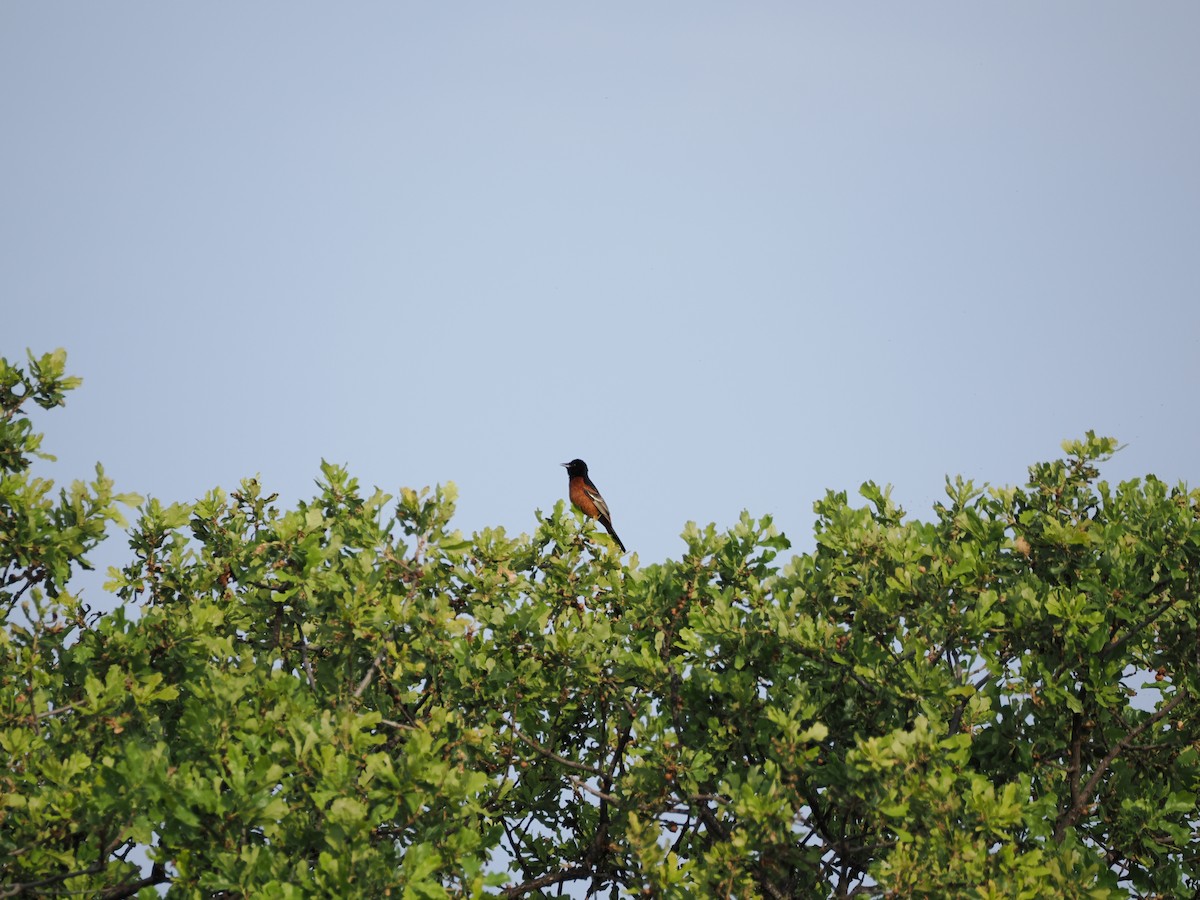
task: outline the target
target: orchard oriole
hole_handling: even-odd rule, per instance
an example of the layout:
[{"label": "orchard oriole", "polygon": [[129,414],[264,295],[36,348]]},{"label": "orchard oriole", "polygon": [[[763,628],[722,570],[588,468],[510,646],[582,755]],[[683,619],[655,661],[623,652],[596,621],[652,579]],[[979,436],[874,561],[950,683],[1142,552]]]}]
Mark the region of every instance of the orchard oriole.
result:
[{"label": "orchard oriole", "polygon": [[567,468],[569,479],[569,497],[573,505],[587,516],[598,520],[616,542],[622,553],[627,551],[612,526],[609,509],[603,497],[589,477],[587,464],[578,458],[561,465]]}]

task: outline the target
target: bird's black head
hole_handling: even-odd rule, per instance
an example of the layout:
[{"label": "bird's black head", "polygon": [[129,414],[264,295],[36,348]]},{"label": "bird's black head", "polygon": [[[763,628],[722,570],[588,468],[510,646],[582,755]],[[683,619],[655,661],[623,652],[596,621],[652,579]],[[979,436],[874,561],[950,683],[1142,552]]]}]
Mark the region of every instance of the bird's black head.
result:
[{"label": "bird's black head", "polygon": [[588,471],[587,464],[581,459],[576,458],[568,462],[560,464],[567,468],[568,476],[572,478],[579,476],[586,476]]}]

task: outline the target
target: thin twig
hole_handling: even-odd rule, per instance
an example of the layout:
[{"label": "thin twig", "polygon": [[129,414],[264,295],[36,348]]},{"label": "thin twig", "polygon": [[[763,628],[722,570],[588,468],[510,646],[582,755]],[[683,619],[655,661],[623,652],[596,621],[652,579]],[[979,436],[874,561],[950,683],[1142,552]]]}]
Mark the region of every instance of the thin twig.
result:
[{"label": "thin twig", "polygon": [[354,699],[359,699],[370,684],[378,670],[386,654],[386,649],[379,651],[366,675],[362,680],[353,694]]},{"label": "thin twig", "polygon": [[300,634],[300,651],[302,664],[307,676],[310,687],[315,691],[317,686],[308,653],[307,642],[301,629]]},{"label": "thin twig", "polygon": [[78,708],[80,704],[74,703],[69,703],[57,707],[51,710],[47,710],[36,714],[35,718],[39,721],[48,718],[63,714]]},{"label": "thin twig", "polygon": [[567,776],[567,780],[571,782],[576,787],[590,794],[610,803],[618,803],[619,799],[614,795],[602,791],[588,784],[577,776]]},{"label": "thin twig", "polygon": [[567,767],[582,771],[594,776],[603,778],[606,774],[601,770],[560,756],[526,735],[511,721],[504,719],[517,738],[547,758]]}]

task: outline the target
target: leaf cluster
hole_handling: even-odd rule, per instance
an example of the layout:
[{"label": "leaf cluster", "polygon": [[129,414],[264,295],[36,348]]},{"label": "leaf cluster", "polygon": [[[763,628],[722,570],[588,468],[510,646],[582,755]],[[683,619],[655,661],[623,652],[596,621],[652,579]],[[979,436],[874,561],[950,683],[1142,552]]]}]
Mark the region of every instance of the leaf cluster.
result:
[{"label": "leaf cluster", "polygon": [[[1097,470],[1117,445],[1090,434],[1014,488],[984,489],[953,479],[930,522],[909,520],[884,488],[863,484],[861,505],[834,491],[818,502],[815,551],[781,559],[790,544],[769,519],[745,515],[727,532],[687,525],[682,558],[648,566],[621,562],[607,539],[559,504],[517,538],[495,528],[466,537],[451,528],[455,488],[365,492],[344,468],[323,463],[316,496],[287,510],[255,479],[188,504],[141,502],[127,565],[110,573],[116,610],[95,616],[69,592],[69,573],[117,515],[112,487],[101,477],[52,501],[19,461],[38,446],[26,425],[4,432],[0,681],[0,895],[77,893],[120,898],[166,885],[174,896],[543,896],[553,892],[760,897],[899,896],[1177,896],[1197,889],[1198,739],[1200,493],[1148,478],[1110,487]],[[53,355],[29,376],[3,364],[10,395],[58,402],[69,385]]]}]

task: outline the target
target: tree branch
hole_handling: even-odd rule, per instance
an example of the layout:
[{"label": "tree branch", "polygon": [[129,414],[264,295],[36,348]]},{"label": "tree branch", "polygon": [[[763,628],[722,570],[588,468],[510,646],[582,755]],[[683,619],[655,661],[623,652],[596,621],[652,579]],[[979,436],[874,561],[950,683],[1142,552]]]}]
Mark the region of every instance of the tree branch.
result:
[{"label": "tree branch", "polygon": [[509,727],[518,739],[535,750],[543,756],[569,768],[584,772],[597,777],[604,778],[605,774],[602,770],[560,756],[526,735],[512,722],[506,718],[502,719]]},{"label": "tree branch", "polygon": [[61,715],[78,708],[79,704],[72,702],[36,714],[35,718],[39,721],[56,716]]},{"label": "tree branch", "polygon": [[386,654],[386,650],[380,650],[373,662],[366,675],[362,680],[352,695],[356,699],[360,698],[370,684],[378,670]]},{"label": "tree branch", "polygon": [[590,874],[590,869],[582,864],[564,869],[556,873],[549,873],[518,885],[507,888],[501,894],[506,897],[517,897],[555,885],[586,877]]},{"label": "tree branch", "polygon": [[1098,789],[1099,783],[1115,759],[1130,746],[1139,735],[1168,716],[1181,703],[1189,696],[1187,690],[1181,690],[1174,698],[1132,730],[1113,746],[1101,760],[1091,776],[1081,789],[1072,789],[1073,802],[1070,807],[1060,815],[1053,837],[1056,842],[1061,843],[1064,838],[1067,829],[1074,826]]},{"label": "tree branch", "polygon": [[[1179,598],[1175,598],[1168,601],[1140,622],[1133,626],[1120,638],[1107,644],[1100,652],[1100,659],[1109,659],[1146,628],[1174,607]],[[1163,595],[1166,591],[1165,582],[1154,592]]]},{"label": "tree branch", "polygon": [[618,799],[615,795],[609,794],[591,786],[577,776],[568,776],[567,780],[571,782],[574,786],[602,800],[612,803],[617,803]]},{"label": "tree branch", "polygon": [[986,686],[993,676],[990,672],[975,682],[973,686],[975,690],[975,694],[963,697],[956,707],[948,727],[948,735],[952,736],[958,733],[960,729],[962,719],[969,701],[975,696]]},{"label": "tree branch", "polygon": [[299,629],[300,643],[299,645],[302,665],[307,677],[310,688],[315,691],[317,690],[317,685],[308,652],[307,641],[303,633],[302,629]]},{"label": "tree branch", "polygon": [[171,880],[166,872],[165,867],[161,862],[154,862],[150,875],[139,880],[125,885],[119,885],[104,891],[98,895],[103,900],[123,900],[136,894],[143,888],[162,883]]},{"label": "tree branch", "polygon": [[[50,876],[36,881],[11,884],[0,888],[0,897],[15,897],[27,892],[36,893],[47,893],[40,888],[47,888],[51,885],[59,884],[73,878],[100,874],[108,867],[108,856],[114,847],[102,848],[101,857],[94,863],[86,868]],[[136,881],[110,887],[94,895],[102,900],[123,900],[134,895],[143,888],[166,882],[170,880],[163,863],[155,861],[149,875]],[[74,893],[67,891],[57,890],[53,893]]]}]

